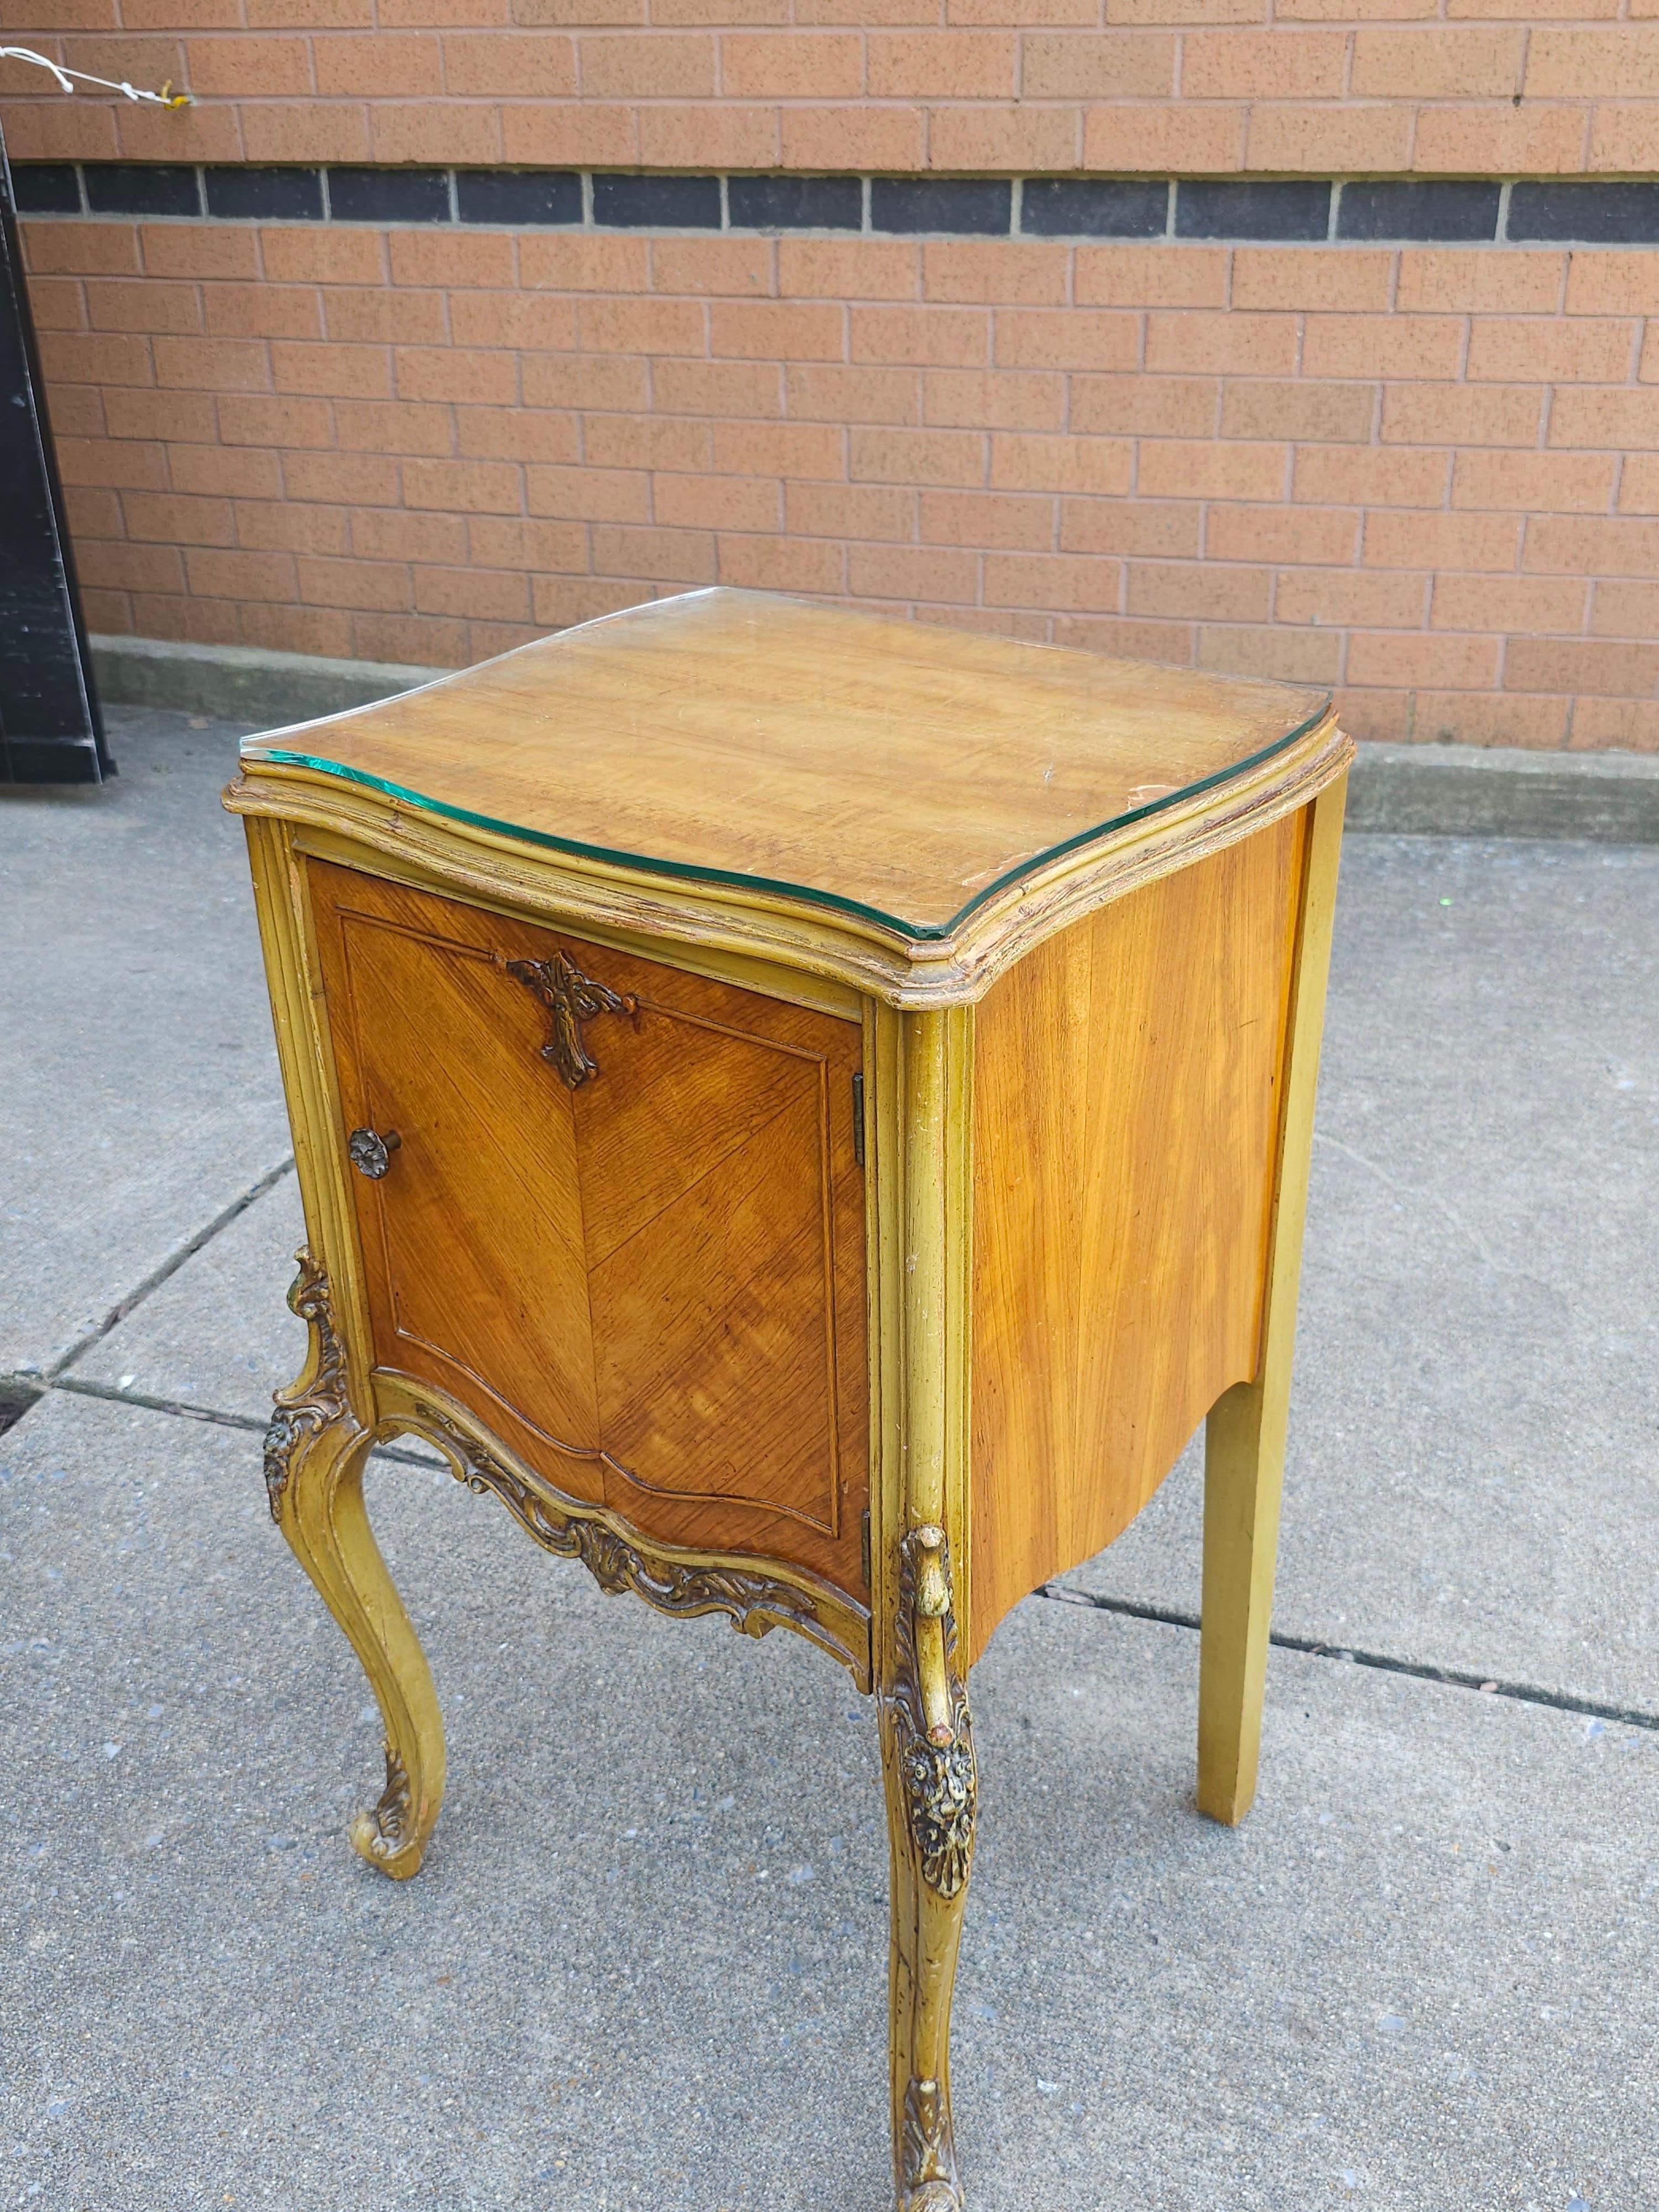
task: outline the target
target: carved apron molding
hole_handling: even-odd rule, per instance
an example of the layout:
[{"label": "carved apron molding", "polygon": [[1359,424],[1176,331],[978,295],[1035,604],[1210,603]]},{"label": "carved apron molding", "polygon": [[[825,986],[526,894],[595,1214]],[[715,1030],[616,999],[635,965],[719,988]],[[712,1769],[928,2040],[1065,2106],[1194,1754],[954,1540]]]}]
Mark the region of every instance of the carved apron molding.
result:
[{"label": "carved apron molding", "polygon": [[306,1246],[295,1255],[300,1269],[288,1295],[289,1308],[307,1324],[310,1333],[310,1358],[299,1382],[274,1397],[275,1412],[266,1431],[264,1449],[264,1469],[272,1521],[281,1523],[284,1495],[297,1452],[311,1439],[349,1412],[345,1386],[343,1351],[332,1319],[328,1275]]}]

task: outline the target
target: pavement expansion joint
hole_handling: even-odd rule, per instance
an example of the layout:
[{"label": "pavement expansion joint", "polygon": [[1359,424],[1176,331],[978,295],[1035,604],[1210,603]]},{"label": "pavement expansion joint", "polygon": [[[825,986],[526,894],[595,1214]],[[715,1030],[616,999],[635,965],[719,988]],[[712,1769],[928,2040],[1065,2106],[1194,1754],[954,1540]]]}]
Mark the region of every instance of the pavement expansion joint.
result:
[{"label": "pavement expansion joint", "polygon": [[40,1379],[55,1385],[71,1366],[137,1308],[199,1251],[294,1169],[295,1162],[291,1153],[264,1174],[177,1248],[107,1312],[102,1320],[79,1338]]},{"label": "pavement expansion joint", "polygon": [[[1494,1679],[1477,1672],[1407,1660],[1390,1654],[1365,1650],[1273,1630],[1268,1637],[1271,1645],[1306,1656],[1369,1668],[1659,1733],[1659,1713],[1586,1698],[1534,1684]],[[1200,1628],[1200,1617],[1189,1612],[1085,1591],[1057,1582],[1042,1585],[1034,1595],[1056,1601],[1196,1632]]]},{"label": "pavement expansion joint", "polygon": [[[225,1411],[74,1376],[56,1377],[50,1388],[64,1394],[82,1396],[264,1436],[270,1424],[266,1418]],[[430,1469],[432,1460],[394,1446],[376,1445],[374,1456]],[[47,1394],[43,1389],[36,1394],[37,1400]]]}]

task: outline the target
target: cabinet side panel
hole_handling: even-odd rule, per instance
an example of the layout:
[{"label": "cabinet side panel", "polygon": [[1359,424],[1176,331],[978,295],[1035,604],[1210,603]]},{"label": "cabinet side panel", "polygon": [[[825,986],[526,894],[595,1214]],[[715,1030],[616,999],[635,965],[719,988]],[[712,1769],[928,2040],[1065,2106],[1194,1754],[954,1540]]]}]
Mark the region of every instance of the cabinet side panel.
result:
[{"label": "cabinet side panel", "polygon": [[974,1059],[972,1501],[975,1571],[970,1645],[978,1653],[1006,1611],[1042,1581],[1090,1556],[1119,1534],[1148,1499],[1216,1397],[1256,1367],[1291,951],[1305,825],[1301,813],[1121,899],[1050,939],[997,984],[975,1012]]}]

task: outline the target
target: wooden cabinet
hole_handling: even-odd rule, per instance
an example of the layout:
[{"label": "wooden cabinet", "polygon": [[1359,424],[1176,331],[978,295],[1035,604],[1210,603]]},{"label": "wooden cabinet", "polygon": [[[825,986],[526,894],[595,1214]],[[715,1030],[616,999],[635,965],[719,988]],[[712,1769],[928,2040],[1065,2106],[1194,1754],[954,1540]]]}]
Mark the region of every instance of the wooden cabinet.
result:
[{"label": "wooden cabinet", "polygon": [[632,610],[379,706],[249,742],[228,803],[246,817],[308,1230],[291,1301],[311,1328],[307,1370],[278,1400],[264,1454],[271,1512],[363,1662],[386,1723],[386,1787],[352,1838],[387,1875],[414,1874],[441,1807],[445,1746],[429,1672],[364,1518],[361,1469],[375,1437],[413,1431],[545,1547],[669,1613],[719,1613],[751,1635],[789,1626],[842,1662],[877,1706],[891,1845],[890,2074],[896,2185],[904,2212],[950,2212],[963,2203],[949,2114],[948,2012],[979,1801],[968,1671],[1012,1604],[1113,1539],[1147,1500],[1199,1421],[1208,1423],[1198,1804],[1236,1820],[1254,1793],[1309,1140],[1348,743],[1321,697],[750,594],[713,591]]}]

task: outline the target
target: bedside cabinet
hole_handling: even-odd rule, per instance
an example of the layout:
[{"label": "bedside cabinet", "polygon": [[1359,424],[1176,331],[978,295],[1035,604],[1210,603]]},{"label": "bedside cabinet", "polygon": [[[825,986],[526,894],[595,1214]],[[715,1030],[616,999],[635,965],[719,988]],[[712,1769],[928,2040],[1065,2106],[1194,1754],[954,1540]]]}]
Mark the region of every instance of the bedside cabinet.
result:
[{"label": "bedside cabinet", "polygon": [[413,1875],[439,1815],[446,1754],[431,1674],[368,1527],[361,1474],[374,1441],[414,1431],[546,1547],[668,1613],[722,1613],[748,1635],[793,1628],[843,1664],[876,1705],[891,1844],[890,2057],[896,2186],[904,2212],[950,2212],[963,2203],[950,2124],[948,2015],[979,1799],[968,1671],[1012,1605],[1118,1535],[1207,1419],[1198,1806],[1232,1822],[1254,1794],[1312,1107],[1349,745],[1323,696],[720,589],[636,607],[370,708],[247,741],[227,804],[245,818],[307,1227],[290,1303],[310,1327],[306,1371],[278,1400],[264,1454],[271,1512],[368,1672],[386,1723],[386,1786],[352,1840],[386,1875]]}]

